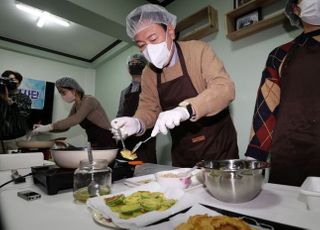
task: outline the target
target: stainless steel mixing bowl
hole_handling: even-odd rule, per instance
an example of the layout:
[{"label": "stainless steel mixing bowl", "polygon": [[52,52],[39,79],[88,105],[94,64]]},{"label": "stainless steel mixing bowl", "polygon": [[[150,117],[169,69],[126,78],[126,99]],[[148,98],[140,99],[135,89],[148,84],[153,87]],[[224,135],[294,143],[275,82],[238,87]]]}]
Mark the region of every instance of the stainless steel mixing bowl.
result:
[{"label": "stainless steel mixing bowl", "polygon": [[198,167],[203,169],[204,183],[210,193],[217,199],[225,202],[236,203],[246,202],[251,200],[257,196],[260,192],[262,188],[264,181],[264,176],[263,172],[266,168],[270,167],[269,163],[260,161],[250,160],[235,159],[231,160],[209,161],[202,161],[196,164]]}]

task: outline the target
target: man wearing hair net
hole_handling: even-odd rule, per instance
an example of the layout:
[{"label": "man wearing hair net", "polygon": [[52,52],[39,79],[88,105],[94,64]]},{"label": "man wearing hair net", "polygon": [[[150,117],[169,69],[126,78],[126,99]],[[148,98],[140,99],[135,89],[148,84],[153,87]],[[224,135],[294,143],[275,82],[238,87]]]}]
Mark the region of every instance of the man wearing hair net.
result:
[{"label": "man wearing hair net", "polygon": [[[138,106],[139,100],[139,96],[141,92],[141,75],[143,70],[148,62],[142,54],[135,54],[130,56],[129,56],[127,64],[129,73],[131,77],[132,81],[128,87],[121,91],[119,106],[117,114],[117,117],[126,116],[133,116]],[[156,140],[154,137],[153,139],[142,145],[137,152],[138,161],[139,159],[146,163],[157,163],[156,150]],[[151,134],[152,129],[148,129],[142,136],[133,136],[129,137],[125,140],[126,148],[131,150],[138,142],[148,138]]]},{"label": "man wearing hair net", "polygon": [[292,25],[303,27],[303,33],[290,42],[276,48],[269,54],[265,68],[263,72],[256,102],[251,133],[251,139],[245,155],[250,158],[266,161],[270,152],[271,168],[269,182],[289,185],[300,186],[308,176],[320,176],[320,93],[319,89],[320,81],[319,75],[320,71],[320,0],[288,0],[286,7],[286,13]]},{"label": "man wearing hair net", "polygon": [[226,71],[222,62],[216,55],[209,45],[200,41],[174,42],[175,36],[176,17],[159,5],[147,4],[134,9],[127,17],[127,33],[136,43],[140,51],[151,64],[144,69],[142,76],[141,91],[138,109],[133,117],[121,117],[113,120],[111,124],[114,129],[113,134],[118,138],[116,129],[120,129],[123,136],[140,135],[147,129],[154,126],[151,136],[155,137],[158,133],[167,134],[170,129],[172,140],[172,166],[191,167],[201,160],[210,160],[238,158],[238,150],[236,140],[236,132],[230,116],[228,107],[235,95],[234,85]]},{"label": "man wearing hair net", "polygon": [[68,103],[73,103],[71,110],[68,117],[64,119],[55,122],[51,124],[43,125],[38,124],[34,126],[33,132],[34,134],[50,132],[50,131],[59,132],[65,131],[74,126],[79,124],[86,132],[88,140],[91,143],[92,147],[109,147],[113,148],[116,147],[116,144],[109,129],[111,128],[109,120],[106,113],[101,105],[98,100],[94,97],[90,95],[86,95],[84,91],[80,85],[72,78],[68,77],[63,77],[56,81],[56,87],[60,94],[63,100]]}]

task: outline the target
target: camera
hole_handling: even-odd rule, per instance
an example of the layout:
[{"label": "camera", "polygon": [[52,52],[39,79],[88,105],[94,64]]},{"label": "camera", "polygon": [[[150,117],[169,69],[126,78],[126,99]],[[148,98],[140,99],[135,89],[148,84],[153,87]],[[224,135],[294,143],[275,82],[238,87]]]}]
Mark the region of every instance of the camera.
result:
[{"label": "camera", "polygon": [[0,88],[2,91],[5,87],[9,90],[13,90],[16,89],[17,85],[17,84],[13,79],[2,77],[0,77]]}]

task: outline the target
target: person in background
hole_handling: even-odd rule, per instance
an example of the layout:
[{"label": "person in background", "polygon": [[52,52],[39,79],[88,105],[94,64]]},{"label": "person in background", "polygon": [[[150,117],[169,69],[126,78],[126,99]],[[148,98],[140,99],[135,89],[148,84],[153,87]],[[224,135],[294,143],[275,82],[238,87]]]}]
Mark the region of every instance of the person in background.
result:
[{"label": "person in background", "polygon": [[30,129],[30,122],[29,117],[31,113],[31,106],[32,102],[30,98],[26,95],[22,93],[18,89],[24,77],[19,73],[11,70],[7,70],[2,73],[0,81],[0,124],[1,122],[0,132],[1,148],[0,146],[1,153],[5,153],[9,150],[14,150],[18,148],[15,143],[19,139],[23,138]]},{"label": "person in background", "polygon": [[320,71],[320,0],[288,0],[286,7],[286,13],[292,24],[303,28],[303,33],[290,42],[276,48],[269,54],[265,68],[262,74],[261,82],[258,91],[253,120],[251,135],[251,139],[245,154],[248,158],[252,158],[264,161],[266,162],[270,153],[271,168],[269,182],[289,185],[300,186],[308,176],[320,176],[320,93],[319,89],[320,81],[319,75]]},{"label": "person in background", "polygon": [[109,120],[104,110],[98,100],[94,97],[89,95],[85,95],[84,91],[80,85],[73,79],[69,77],[64,77],[56,81],[56,87],[60,94],[63,100],[68,103],[73,103],[71,110],[68,117],[64,119],[58,121],[51,124],[43,125],[34,125],[33,134],[42,133],[53,131],[55,132],[64,131],[74,126],[79,124],[86,132],[88,139],[92,147],[108,147],[112,148],[116,147],[116,144],[109,129],[111,128]]},{"label": "person in background", "polygon": [[[129,86],[123,90],[121,92],[119,106],[117,114],[117,117],[126,116],[133,116],[138,106],[139,100],[139,96],[141,92],[141,75],[144,68],[148,63],[144,56],[140,54],[134,54],[129,57],[128,62],[128,71],[131,76],[132,80]],[[156,139],[154,138],[142,145],[137,152],[138,159],[146,163],[157,163],[156,148]],[[131,149],[140,141],[144,140],[150,136],[152,129],[147,129],[143,135],[139,136],[132,136],[127,138],[125,142],[126,144],[126,148]]]},{"label": "person in background", "polygon": [[238,158],[238,153],[236,132],[230,115],[228,107],[235,96],[234,84],[230,79],[221,60],[217,56],[207,43],[200,41],[174,42],[175,36],[176,17],[160,6],[151,4],[146,4],[135,9],[127,16],[126,21],[127,34],[135,41],[140,51],[151,64],[144,69],[141,82],[142,91],[140,95],[139,106],[133,117],[126,116],[114,119],[111,123],[115,138],[119,138],[116,130],[120,129],[122,136],[140,135],[144,133],[146,129],[154,127],[151,136],[155,136],[160,132],[165,135],[171,130],[172,144],[171,158],[173,166],[184,167],[191,167],[201,160],[213,160]]}]

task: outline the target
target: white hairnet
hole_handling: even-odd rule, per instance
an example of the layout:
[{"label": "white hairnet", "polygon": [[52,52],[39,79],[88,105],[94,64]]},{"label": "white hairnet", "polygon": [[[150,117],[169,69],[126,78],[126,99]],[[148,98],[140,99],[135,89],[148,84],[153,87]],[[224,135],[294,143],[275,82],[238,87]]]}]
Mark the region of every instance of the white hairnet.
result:
[{"label": "white hairnet", "polygon": [[59,79],[58,79],[55,84],[57,88],[70,88],[76,90],[77,92],[84,93],[84,91],[83,89],[73,78],[69,77],[63,77]]},{"label": "white hairnet", "polygon": [[130,12],[126,18],[126,30],[129,37],[133,39],[136,34],[148,26],[152,24],[162,24],[167,25],[171,24],[175,29],[176,23],[176,16],[168,12],[165,8],[155,4],[146,4],[136,8],[136,9]]},{"label": "white hairnet", "polygon": [[288,0],[286,4],[285,11],[285,13],[290,22],[292,26],[301,27],[302,25],[300,17],[296,15],[293,11],[293,4],[297,4],[297,0]]}]

